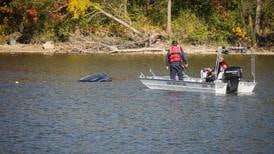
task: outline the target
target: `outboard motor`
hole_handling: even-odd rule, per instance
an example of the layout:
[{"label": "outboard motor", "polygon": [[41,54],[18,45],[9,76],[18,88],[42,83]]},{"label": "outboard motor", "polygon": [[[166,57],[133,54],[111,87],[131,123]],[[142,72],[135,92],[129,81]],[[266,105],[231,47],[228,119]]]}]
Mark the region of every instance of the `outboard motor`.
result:
[{"label": "outboard motor", "polygon": [[235,66],[231,66],[233,67],[228,67],[224,72],[224,81],[227,82],[227,93],[232,93],[237,92],[238,88],[238,86],[240,78],[242,78],[242,71],[241,67]]}]

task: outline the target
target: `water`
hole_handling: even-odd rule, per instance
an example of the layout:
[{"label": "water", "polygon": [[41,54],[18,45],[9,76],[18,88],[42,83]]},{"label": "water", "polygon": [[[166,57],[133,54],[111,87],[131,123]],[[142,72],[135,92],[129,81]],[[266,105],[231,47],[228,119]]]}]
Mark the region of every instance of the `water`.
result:
[{"label": "water", "polygon": [[[220,96],[204,93],[178,92],[155,90],[148,89],[137,80],[140,71],[146,73],[151,67],[156,74],[163,75],[168,73],[165,69],[163,55],[130,55],[126,56],[116,55],[57,55],[53,56],[39,55],[17,55],[1,54],[0,60],[0,153],[268,153],[273,153],[274,145],[274,66],[274,56],[256,56],[256,79],[258,84],[253,95],[249,96],[240,96],[234,95]],[[187,73],[194,76],[199,76],[199,70],[204,66],[213,66],[215,56],[189,56],[190,65]],[[80,83],[76,81],[85,75],[100,72],[107,73],[113,77],[113,82],[103,83]],[[250,81],[249,57],[243,56],[227,56],[226,61],[231,65],[240,64],[244,69],[244,78]]]}]

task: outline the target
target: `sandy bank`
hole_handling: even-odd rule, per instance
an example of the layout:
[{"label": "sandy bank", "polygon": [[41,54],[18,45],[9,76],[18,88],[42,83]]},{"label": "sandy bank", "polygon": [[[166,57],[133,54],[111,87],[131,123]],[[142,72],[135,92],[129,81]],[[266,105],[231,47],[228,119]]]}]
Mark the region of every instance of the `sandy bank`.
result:
[{"label": "sandy bank", "polygon": [[[53,49],[43,49],[43,45],[39,44],[23,44],[9,45],[5,44],[7,45],[0,45],[0,53],[9,53],[13,54],[18,53],[29,53],[50,54],[99,54],[97,53],[107,54],[111,52],[105,51],[98,51],[100,50],[86,52],[84,51],[71,49],[71,47],[65,44],[56,44]],[[218,47],[210,46],[199,46],[183,45],[183,47],[186,53],[191,54],[216,54],[216,48]],[[149,50],[139,50],[134,51],[134,49],[129,50],[131,51],[125,52],[120,52],[118,53],[127,54],[165,54],[164,49],[167,49],[164,47],[156,47],[152,48],[145,48]],[[255,50],[255,54],[260,55],[274,55],[274,51],[272,47],[271,49],[266,50],[262,49],[257,49]],[[115,54],[115,52],[112,53]]]}]

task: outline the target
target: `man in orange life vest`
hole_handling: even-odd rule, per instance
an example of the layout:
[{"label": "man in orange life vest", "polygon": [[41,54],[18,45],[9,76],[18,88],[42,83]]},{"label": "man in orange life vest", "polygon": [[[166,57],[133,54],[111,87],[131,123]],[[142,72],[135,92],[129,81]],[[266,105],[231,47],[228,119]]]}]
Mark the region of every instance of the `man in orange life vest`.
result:
[{"label": "man in orange life vest", "polygon": [[[184,68],[188,67],[188,61],[186,55],[183,50],[178,44],[177,41],[172,41],[172,45],[168,51],[166,57],[166,68],[169,69],[170,69],[170,79],[175,80],[176,75],[178,75],[178,79],[181,80],[183,80],[184,76],[184,71],[183,73]],[[184,62],[184,66],[183,64]]]}]

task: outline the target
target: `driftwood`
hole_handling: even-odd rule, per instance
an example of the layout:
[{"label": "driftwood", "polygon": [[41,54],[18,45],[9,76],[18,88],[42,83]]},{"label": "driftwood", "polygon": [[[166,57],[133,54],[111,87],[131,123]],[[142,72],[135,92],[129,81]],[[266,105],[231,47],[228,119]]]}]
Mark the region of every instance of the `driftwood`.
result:
[{"label": "driftwood", "polygon": [[139,31],[133,27],[129,25],[129,24],[122,20],[114,16],[109,13],[105,12],[104,10],[99,7],[95,5],[93,5],[94,8],[108,17],[118,22],[124,26],[128,28],[134,32],[134,33],[138,34],[139,37],[143,37],[143,33]]},{"label": "driftwood", "polygon": [[99,45],[101,45],[101,46],[109,48],[112,52],[114,50],[118,50],[118,49],[116,45],[108,45],[100,42]]},{"label": "driftwood", "polygon": [[163,52],[166,50],[163,48],[156,48],[153,47],[149,48],[143,48],[127,49],[121,49],[119,51],[119,49],[108,52],[111,54],[116,53],[137,53],[152,52]]},{"label": "driftwood", "polygon": [[[123,44],[118,44],[110,45],[106,43],[90,41],[90,38],[84,37],[74,36],[72,40],[71,40],[69,44],[70,52],[93,52],[106,51],[110,53],[124,53],[135,52],[156,51],[161,51],[164,49],[160,48],[156,48],[152,45],[166,38],[165,36],[157,33],[155,33],[147,35],[143,33],[136,29],[126,22],[105,11],[95,4],[91,6],[99,12],[116,21],[127,28],[131,30],[136,34],[139,36],[134,38],[128,38],[133,41],[130,41]],[[96,12],[94,10],[93,12],[86,14],[86,16],[87,16]]]},{"label": "driftwood", "polygon": [[166,39],[166,37],[160,34],[156,33],[150,35],[146,38],[141,39],[143,40],[133,41],[129,41],[119,45],[116,45],[118,49],[128,49],[139,48],[143,48],[154,47],[154,45]]},{"label": "driftwood", "polygon": [[[69,42],[66,45],[66,47],[63,46],[62,49],[65,48],[67,49],[64,49],[70,53],[122,53],[127,53],[148,52],[160,52],[164,50],[164,47],[160,44],[159,44],[163,39],[165,37],[159,34],[152,34],[154,35],[150,35],[150,37],[139,41],[129,41],[122,44],[112,44],[104,43],[95,39],[91,36],[90,37],[78,36],[75,35],[71,37]],[[105,40],[105,42],[110,42],[106,40]]]}]

